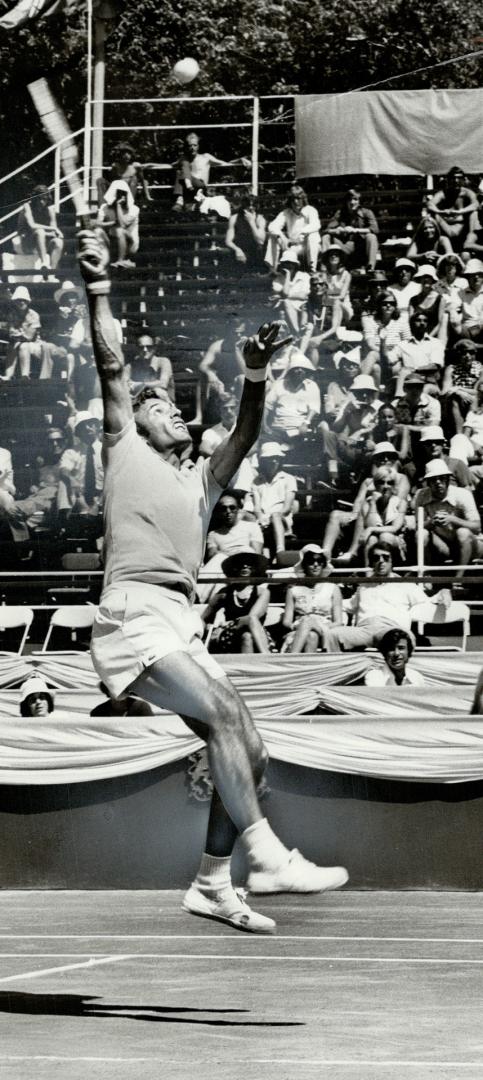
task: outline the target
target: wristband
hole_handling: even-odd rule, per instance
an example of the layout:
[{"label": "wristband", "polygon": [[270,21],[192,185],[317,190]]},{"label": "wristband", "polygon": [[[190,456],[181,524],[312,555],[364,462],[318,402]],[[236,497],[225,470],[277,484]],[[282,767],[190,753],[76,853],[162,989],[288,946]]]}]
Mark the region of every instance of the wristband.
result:
[{"label": "wristband", "polygon": [[266,381],[267,375],[266,368],[249,368],[247,367],[245,371],[245,379],[253,383],[257,383]]},{"label": "wristband", "polygon": [[85,283],[85,287],[88,294],[93,295],[108,295],[111,290],[111,284],[110,280],[106,278],[98,281]]}]

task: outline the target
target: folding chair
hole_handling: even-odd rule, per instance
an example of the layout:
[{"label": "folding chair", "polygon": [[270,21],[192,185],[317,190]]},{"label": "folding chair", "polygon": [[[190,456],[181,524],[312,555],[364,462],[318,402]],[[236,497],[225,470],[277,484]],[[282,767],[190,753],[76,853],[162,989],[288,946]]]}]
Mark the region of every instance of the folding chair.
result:
[{"label": "folding chair", "polygon": [[414,607],[411,612],[411,622],[417,624],[418,634],[422,636],[426,625],[449,625],[456,623],[462,623],[462,639],[461,650],[466,651],[467,642],[470,631],[470,610],[466,603],[459,601],[452,601],[447,608],[429,603],[423,603]]},{"label": "folding chair", "polygon": [[96,611],[96,605],[67,605],[56,610],[52,614],[46,636],[40,652],[46,652],[54,628],[59,628],[70,629],[71,633],[71,637],[74,647],[77,640],[76,631],[80,629],[84,629],[92,627]]},{"label": "folding chair", "polygon": [[29,630],[34,616],[34,611],[29,607],[9,605],[0,605],[0,633],[12,628],[24,627],[24,631],[17,651],[17,655],[21,655],[27,639]]}]

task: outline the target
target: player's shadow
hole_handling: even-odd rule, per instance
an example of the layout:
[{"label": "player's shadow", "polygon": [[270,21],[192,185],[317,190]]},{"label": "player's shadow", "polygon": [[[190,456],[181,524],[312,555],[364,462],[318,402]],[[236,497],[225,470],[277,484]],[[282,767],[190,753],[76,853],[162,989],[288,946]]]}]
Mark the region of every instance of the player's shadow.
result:
[{"label": "player's shadow", "polygon": [[[50,994],[9,991],[0,991],[0,1012],[18,1014],[91,1017],[98,1018],[118,1016],[124,1019],[158,1022],[215,1026],[274,1027],[285,1027],[304,1026],[300,1021],[259,1021],[237,1018],[240,1014],[244,1015],[250,1010],[240,1009],[202,1009],[184,1006],[131,1005],[127,1004],[119,1005],[106,1004],[100,998],[83,995],[54,993]],[[235,1018],[222,1018],[226,1014]]]}]

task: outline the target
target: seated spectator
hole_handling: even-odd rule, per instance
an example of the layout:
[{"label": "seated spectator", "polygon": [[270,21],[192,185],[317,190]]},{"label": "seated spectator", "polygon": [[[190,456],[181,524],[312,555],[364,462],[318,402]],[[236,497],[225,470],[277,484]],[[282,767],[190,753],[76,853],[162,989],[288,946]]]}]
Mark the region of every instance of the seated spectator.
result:
[{"label": "seated spectator", "polygon": [[427,211],[433,215],[443,235],[448,238],[454,251],[461,251],[464,246],[469,229],[471,216],[478,207],[478,203],[476,193],[466,185],[466,178],[461,168],[454,166],[447,174],[442,186],[435,194],[428,197],[427,204]]},{"label": "seated spectator", "polygon": [[[237,402],[235,397],[228,397],[220,402],[219,422],[211,427],[204,429],[197,452],[201,458],[210,457],[216,447],[230,434],[235,425],[237,413]],[[255,476],[255,470],[251,456],[245,458],[231,481],[231,487],[239,494],[248,494],[251,490]]]},{"label": "seated spectator", "polygon": [[450,559],[454,562],[454,579],[460,581],[463,577],[465,568],[473,558],[480,557],[483,552],[483,539],[481,535],[481,522],[474,498],[470,491],[450,483],[452,474],[445,462],[435,460],[428,463],[424,476],[424,488],[416,495],[415,506],[416,513],[421,506],[424,511],[424,539],[425,559],[431,564]]},{"label": "seated spectator", "polygon": [[388,290],[394,294],[396,300],[399,313],[407,315],[411,299],[420,292],[420,286],[413,278],[417,268],[415,263],[408,258],[403,257],[396,260],[394,271],[394,280],[392,284],[388,286]]},{"label": "seated spectator", "polygon": [[450,445],[451,453],[463,463],[469,464],[473,483],[479,483],[483,477],[483,470],[481,466],[483,459],[483,382],[479,382],[476,387],[475,396],[465,417],[462,434],[454,435]]},{"label": "seated spectator", "polygon": [[350,388],[350,394],[329,427],[326,421],[322,421],[319,428],[322,438],[329,476],[334,481],[341,468],[350,470],[361,465],[364,454],[367,440],[371,435],[381,403],[377,396],[377,388],[371,375],[356,375]]},{"label": "seated spectator", "polygon": [[440,257],[437,264],[437,271],[439,282],[438,287],[444,302],[444,313],[449,316],[450,314],[457,315],[461,308],[461,290],[467,288],[468,283],[465,275],[465,268],[462,259],[456,254],[450,254],[445,256]]},{"label": "seated spectator", "polygon": [[385,271],[378,269],[367,273],[366,280],[369,292],[361,301],[361,313],[374,315],[381,295],[388,290],[388,281]]},{"label": "seated spectator", "polygon": [[239,375],[244,375],[245,369],[242,350],[245,330],[245,319],[241,316],[234,325],[229,325],[224,337],[217,339],[210,344],[201,361],[199,371],[206,381],[206,403],[202,413],[204,422],[212,422],[213,415],[218,416],[221,403],[226,396],[234,397],[236,381]]},{"label": "seated spectator", "polygon": [[209,601],[207,610],[203,614],[203,621],[208,624],[221,614],[223,622],[215,626],[209,646],[211,652],[223,653],[238,652],[244,654],[256,652],[266,654],[273,650],[270,639],[263,625],[267,612],[271,594],[266,584],[254,584],[252,578],[262,576],[266,571],[268,563],[264,557],[251,551],[241,551],[224,560],[222,569],[226,576],[243,578],[240,582],[226,585]]},{"label": "seated spectator", "polygon": [[171,400],[175,402],[175,385],[172,365],[169,357],[157,354],[153,338],[149,333],[143,332],[137,336],[137,351],[127,367],[127,376],[133,385],[131,391],[136,392],[143,385],[154,383],[161,389],[166,390]]},{"label": "seated spectator", "polygon": [[425,682],[423,675],[416,670],[408,666],[413,650],[413,639],[411,634],[403,630],[395,629],[387,632],[379,643],[378,648],[384,658],[385,664],[384,668],[376,667],[369,669],[366,673],[364,679],[365,685],[370,687],[397,686],[405,685],[424,686]]},{"label": "seated spectator", "polygon": [[464,252],[468,252],[472,258],[483,259],[483,189],[480,188],[477,194],[477,207],[470,216],[469,231],[464,244]]},{"label": "seated spectator", "polygon": [[291,249],[282,254],[272,284],[272,290],[276,297],[275,308],[282,304],[284,317],[290,330],[297,334],[301,332],[307,320],[307,302],[309,298],[311,289],[311,275],[300,268],[297,257]]},{"label": "seated spectator", "polygon": [[295,477],[285,471],[283,467],[286,454],[284,447],[276,442],[266,442],[261,444],[258,456],[258,474],[254,479],[251,492],[254,516],[263,533],[264,540],[272,555],[285,551],[286,535],[292,533],[293,521],[293,514],[297,489],[297,482]]},{"label": "seated spectator", "polygon": [[394,405],[390,402],[383,402],[377,414],[376,421],[371,434],[366,443],[367,451],[375,454],[382,443],[386,449],[388,442],[395,455],[391,462],[380,461],[380,464],[393,464],[397,461],[405,462],[410,454],[409,436],[406,429],[397,424]]},{"label": "seated spectator", "polygon": [[480,345],[483,344],[483,262],[478,259],[470,259],[465,268],[465,277],[467,281],[467,287],[460,290],[460,308],[451,312],[449,316],[450,323],[456,333],[464,337],[470,337]]},{"label": "seated spectator", "polygon": [[374,314],[366,313],[362,315],[362,328],[364,347],[362,366],[362,373],[366,375],[373,375],[377,381],[386,379],[391,373],[393,364],[397,354],[396,350],[403,340],[409,339],[410,333],[407,317],[400,315],[394,293],[387,290],[380,293],[374,307]]},{"label": "seated spectator", "polygon": [[327,284],[327,292],[326,301],[329,313],[333,322],[338,326],[341,322],[348,323],[353,315],[353,309],[350,298],[351,274],[346,268],[344,253],[338,244],[330,244],[322,254],[322,262],[325,268]]},{"label": "seated spectator", "polygon": [[436,397],[429,395],[424,391],[425,381],[424,377],[417,372],[413,372],[404,379],[403,394],[394,401],[396,424],[404,426],[409,434],[421,432],[424,427],[439,425],[441,420],[441,406]]},{"label": "seated spectator", "polygon": [[440,381],[444,365],[444,347],[441,341],[429,334],[428,329],[428,319],[426,313],[422,310],[417,310],[409,318],[410,337],[406,340],[402,341],[391,354],[391,375],[397,379],[395,397],[401,396],[406,375],[415,370],[427,380],[426,388],[430,394],[434,386],[434,393]]},{"label": "seated spectator", "polygon": [[370,553],[373,547],[380,542],[387,544],[393,550],[393,561],[403,562],[406,556],[406,546],[404,536],[406,517],[407,499],[399,496],[397,492],[398,478],[397,470],[388,465],[377,467],[373,472],[372,483],[361,506],[356,519],[352,544],[349,552],[340,556],[338,562],[347,561],[357,555],[359,547],[363,546],[365,566],[370,565]]},{"label": "seated spectator", "polygon": [[344,204],[329,221],[326,232],[322,238],[322,252],[326,251],[328,247],[334,243],[341,248],[353,266],[374,270],[379,252],[378,239],[379,226],[373,211],[362,206],[360,192],[356,189],[349,189]]},{"label": "seated spectator", "polygon": [[132,268],[136,265],[131,256],[137,254],[139,247],[139,208],[135,203],[130,184],[125,180],[117,179],[112,181],[104,195],[98,214],[98,223],[106,231],[109,236],[114,236],[116,240],[116,259],[111,262],[111,267]]},{"label": "seated spectator", "polygon": [[395,260],[394,271],[394,280],[391,285],[388,285],[388,292],[393,294],[397,303],[400,314],[407,316],[408,307],[410,307],[410,300],[419,293],[420,287],[417,282],[413,281],[413,277],[416,271],[416,263],[411,259],[402,258]]},{"label": "seated spectator", "polygon": [[105,696],[106,694],[106,700],[100,703],[90,711],[90,716],[149,716],[153,715],[153,711],[148,703],[138,698],[134,695],[127,693],[119,697],[115,697],[111,695],[105,684],[101,682],[98,687]]},{"label": "seated spectator", "polygon": [[439,285],[437,273],[434,267],[429,264],[422,264],[414,277],[414,282],[420,285],[420,292],[411,298],[409,305],[409,317],[418,312],[423,312],[427,319],[427,332],[436,337],[442,330],[442,319],[445,307],[438,285]]},{"label": "seated spectator", "polygon": [[[60,460],[59,467],[61,481],[59,487],[58,506],[59,514],[65,519],[73,515],[91,518],[91,526],[100,532],[101,526],[103,481],[102,448],[100,436],[101,422],[94,416],[86,411],[81,411],[75,416],[74,430],[78,446],[65,450]],[[88,522],[85,520],[86,532]]]},{"label": "seated spectator", "polygon": [[339,586],[326,580],[321,580],[321,576],[327,571],[327,558],[321,547],[315,544],[307,544],[301,549],[299,562],[293,567],[293,574],[314,580],[287,587],[284,613],[282,619],[282,625],[289,631],[283,642],[283,652],[298,653],[315,653],[321,644],[321,630],[328,625],[342,622],[342,596]]},{"label": "seated spectator", "polygon": [[39,258],[42,270],[47,274],[50,270],[55,273],[63,252],[64,242],[63,234],[57,223],[57,213],[49,189],[44,185],[38,185],[34,190],[32,198],[24,204],[19,213],[18,222],[19,237],[22,253],[34,252]]},{"label": "seated spectator", "polygon": [[128,185],[134,202],[138,202],[138,194],[141,189],[143,200],[147,202],[152,201],[142,167],[135,159],[136,155],[133,147],[126,143],[121,143],[114,149],[110,161],[110,166],[107,180],[103,179],[98,183],[99,204],[101,204],[108,186],[119,181],[123,181]]},{"label": "seated spectator", "polygon": [[445,369],[442,391],[451,426],[456,434],[462,434],[465,419],[468,412],[474,403],[477,386],[483,376],[483,363],[477,356],[478,351],[476,343],[470,338],[460,338],[456,343],[452,352],[452,361]]},{"label": "seated spectator", "polygon": [[369,577],[375,579],[359,586],[347,606],[354,620],[352,626],[341,625],[323,629],[323,644],[326,651],[331,653],[377,646],[389,629],[401,629],[410,632],[413,610],[418,605],[429,603],[434,609],[440,604],[448,607],[451,602],[450,589],[442,590],[429,600],[422,585],[402,580],[384,580],[397,578],[393,571],[392,551],[388,544],[380,542],[372,548],[370,555],[371,572]]},{"label": "seated spectator", "polygon": [[333,358],[336,370],[333,378],[329,380],[324,400],[324,417],[329,421],[337,417],[343,405],[347,403],[354,380],[361,369],[361,348],[357,346],[347,352],[338,349]]},{"label": "seated spectator", "polygon": [[312,273],[317,269],[317,261],[320,248],[320,220],[316,208],[310,205],[304,189],[295,183],[290,189],[285,208],[268,224],[268,241],[265,260],[273,271],[277,270],[281,255],[287,251],[296,256],[298,264]]},{"label": "seated spectator", "polygon": [[225,243],[229,250],[233,252],[236,261],[248,270],[254,271],[263,269],[263,250],[266,238],[266,218],[258,211],[258,199],[253,193],[247,192],[241,196],[239,208],[231,214],[225,238]]},{"label": "seated spectator", "polygon": [[37,675],[33,675],[26,679],[21,685],[20,708],[20,715],[24,717],[39,717],[46,716],[54,711],[54,694],[43,679],[43,678]]},{"label": "seated spectator", "polygon": [[250,163],[244,158],[237,158],[230,161],[222,160],[207,152],[200,152],[200,141],[196,133],[192,132],[186,136],[183,149],[175,167],[176,173],[174,192],[176,197],[173,209],[178,212],[184,209],[192,209],[194,205],[194,200],[198,191],[206,192],[209,184],[211,165],[229,166],[240,162],[246,166]]},{"label": "seated spectator", "polygon": [[[220,498],[214,510],[206,544],[206,560],[202,569],[203,575],[213,575],[221,572],[223,562],[228,555],[242,551],[249,550],[261,555],[263,548],[263,534],[259,525],[254,520],[245,520],[242,515],[242,499],[235,489],[226,489]],[[198,597],[201,602],[206,602],[210,596],[219,590],[219,586],[215,583],[202,584],[198,583]]]},{"label": "seated spectator", "polygon": [[434,461],[443,461],[451,472],[454,482],[461,487],[472,487],[471,473],[465,461],[457,456],[448,456],[447,449],[447,441],[442,428],[438,425],[431,425],[424,428],[420,434],[417,454],[414,461],[409,464],[404,470],[411,479],[412,486],[422,483],[428,463]]},{"label": "seated spectator", "polygon": [[431,264],[437,261],[438,257],[442,257],[452,252],[452,246],[450,240],[442,233],[439,225],[432,216],[425,212],[416,228],[412,242],[408,250],[408,258],[418,263]]},{"label": "seated spectator", "polygon": [[65,369],[67,364],[67,350],[43,339],[40,317],[30,306],[30,293],[26,286],[18,286],[11,297],[11,313],[8,326],[9,344],[7,355],[7,364],[3,377],[6,380],[16,377],[35,379],[48,379],[60,369]]},{"label": "seated spectator", "polygon": [[6,447],[0,447],[0,496],[3,491],[8,495],[14,496],[16,490],[15,486],[11,452]]},{"label": "seated spectator", "polygon": [[313,422],[320,418],[321,406],[320,391],[313,377],[314,373],[313,365],[301,352],[293,349],[285,373],[278,379],[273,382],[267,393],[265,403],[265,430],[272,439],[290,443],[311,432]]},{"label": "seated spectator", "polygon": [[337,509],[331,512],[325,530],[323,542],[323,549],[330,561],[336,543],[350,526],[354,526],[350,545],[346,552],[339,555],[336,561],[342,563],[350,563],[355,559],[360,541],[360,528],[359,524],[362,508],[374,492],[374,479],[383,467],[389,468],[394,476],[394,491],[400,501],[406,503],[410,487],[408,477],[403,473],[399,471],[398,455],[395,446],[388,442],[382,442],[375,445],[371,457],[371,474],[363,480],[358,490],[351,510]]}]

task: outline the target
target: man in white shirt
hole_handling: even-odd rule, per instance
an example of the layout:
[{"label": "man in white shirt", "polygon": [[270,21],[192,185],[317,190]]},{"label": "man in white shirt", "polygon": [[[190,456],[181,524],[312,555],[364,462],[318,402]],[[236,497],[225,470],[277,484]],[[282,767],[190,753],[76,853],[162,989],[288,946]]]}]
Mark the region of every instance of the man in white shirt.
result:
[{"label": "man in white shirt", "polygon": [[354,621],[352,626],[340,625],[323,630],[323,648],[330,653],[378,645],[388,630],[401,629],[409,633],[412,621],[412,609],[422,604],[436,607],[441,604],[447,607],[451,601],[450,590],[442,590],[429,600],[421,585],[403,580],[393,580],[398,576],[393,572],[392,551],[388,544],[379,541],[370,552],[369,559],[372,570],[370,576],[377,580],[359,586],[347,606],[352,613]]},{"label": "man in white shirt", "polygon": [[430,336],[427,331],[428,323],[426,313],[418,311],[411,316],[409,322],[411,337],[406,341],[401,341],[392,353],[391,357],[393,374],[398,374],[398,381],[396,391],[396,397],[401,396],[403,392],[404,380],[410,372],[416,371],[426,377],[434,374],[437,369],[442,370],[444,366],[444,346],[437,338]]},{"label": "man in white shirt", "polygon": [[284,375],[273,383],[266,396],[266,417],[265,424],[268,435],[273,438],[284,442],[306,434],[311,430],[312,421],[320,416],[321,408],[320,390],[314,378],[315,370],[309,359],[294,349]]},{"label": "man in white shirt", "polygon": [[415,502],[416,517],[420,508],[424,509],[424,545],[428,560],[438,563],[443,559],[453,558],[457,568],[454,574],[455,579],[462,579],[465,568],[472,558],[480,557],[483,552],[483,538],[481,534],[481,521],[474,498],[470,490],[451,483],[452,473],[445,461],[440,458],[428,462],[424,475],[425,487],[417,494]]},{"label": "man in white shirt", "polygon": [[265,260],[272,269],[276,271],[281,253],[289,249],[296,254],[299,261],[303,258],[310,273],[314,272],[317,267],[317,260],[320,248],[320,219],[316,208],[309,204],[305,191],[298,185],[293,185],[289,193],[286,206],[268,225],[268,241]]},{"label": "man in white shirt", "polygon": [[379,643],[379,650],[384,657],[385,663],[384,667],[375,667],[368,670],[365,675],[364,682],[366,686],[371,687],[399,686],[403,685],[422,686],[425,682],[424,678],[420,672],[407,666],[413,651],[413,644],[412,635],[401,629],[394,629],[388,631]]},{"label": "man in white shirt", "polygon": [[270,547],[277,554],[285,550],[285,539],[287,532],[291,532],[293,519],[292,514],[297,488],[296,478],[283,470],[284,448],[277,442],[267,442],[261,446],[258,456],[259,472],[253,483],[252,490],[253,507],[256,520],[264,532]]}]

